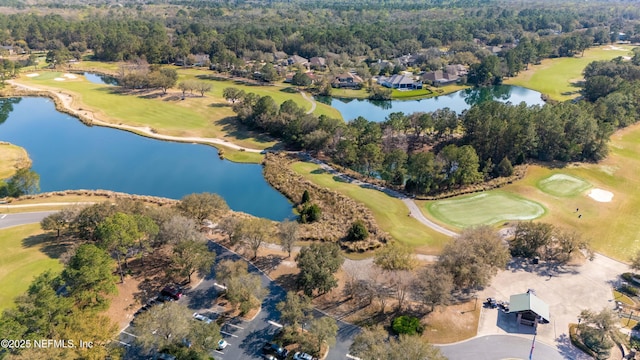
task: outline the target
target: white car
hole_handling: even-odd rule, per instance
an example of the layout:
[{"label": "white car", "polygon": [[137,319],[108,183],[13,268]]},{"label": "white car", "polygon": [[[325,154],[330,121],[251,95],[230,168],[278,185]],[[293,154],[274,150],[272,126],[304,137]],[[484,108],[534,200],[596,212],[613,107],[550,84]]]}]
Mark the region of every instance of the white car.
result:
[{"label": "white car", "polygon": [[226,348],[229,344],[224,339],[220,339],[222,340],[219,340],[217,346],[217,350],[222,350]]},{"label": "white car", "polygon": [[196,312],[193,315],[194,319],[201,321],[207,324],[209,324],[214,321],[213,320],[203,315]]},{"label": "white car", "polygon": [[313,358],[310,354],[301,352],[296,352],[293,357],[294,360],[313,360]]}]

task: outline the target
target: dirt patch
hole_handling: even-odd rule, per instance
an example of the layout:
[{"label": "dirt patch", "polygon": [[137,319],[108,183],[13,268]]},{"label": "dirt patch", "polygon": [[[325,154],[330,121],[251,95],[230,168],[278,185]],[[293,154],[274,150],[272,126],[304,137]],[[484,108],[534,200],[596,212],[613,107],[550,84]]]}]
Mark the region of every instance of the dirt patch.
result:
[{"label": "dirt patch", "polygon": [[142,305],[134,296],[139,290],[139,285],[142,280],[129,277],[125,279],[125,283],[117,284],[118,293],[111,296],[111,303],[105,314],[112,322],[117,324],[119,330],[126,328],[133,319],[133,314]]}]

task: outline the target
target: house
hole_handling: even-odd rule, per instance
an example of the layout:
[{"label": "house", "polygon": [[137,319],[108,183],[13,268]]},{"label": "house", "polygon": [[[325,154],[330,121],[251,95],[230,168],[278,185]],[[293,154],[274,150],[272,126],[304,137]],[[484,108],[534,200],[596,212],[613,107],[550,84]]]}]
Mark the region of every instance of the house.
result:
[{"label": "house", "polygon": [[418,61],[420,56],[416,55],[408,54],[399,57],[395,59],[395,62],[401,65],[406,66],[411,66],[415,65]]},{"label": "house", "polygon": [[322,69],[326,67],[326,59],[323,57],[319,57],[315,56],[317,57],[312,57],[309,61],[310,66],[314,68]]},{"label": "house", "polygon": [[455,75],[459,77],[464,76],[468,74],[468,68],[461,64],[452,64],[450,65],[446,65],[444,71],[448,74],[450,74]]},{"label": "house", "polygon": [[378,79],[378,81],[381,85],[389,88],[405,90],[410,89],[422,89],[422,85],[423,85],[421,80],[414,80],[411,76],[405,75],[396,74],[390,77],[385,77],[383,76]]},{"label": "house", "polygon": [[[291,83],[296,72],[287,72],[285,76],[284,83]],[[308,76],[312,83],[315,83],[317,79],[316,74],[312,71],[308,71],[304,73]]]},{"label": "house", "polygon": [[445,72],[441,70],[437,70],[435,71],[425,72],[421,77],[422,81],[430,84],[436,86],[440,86],[449,84],[457,82],[461,78],[457,75]]},{"label": "house", "polygon": [[352,73],[344,73],[336,75],[332,81],[332,87],[337,88],[353,88],[358,89],[362,87],[363,81],[357,74]]},{"label": "house", "polygon": [[193,55],[193,66],[199,66],[197,67],[208,66],[210,63],[210,58],[208,54],[195,54],[197,55]]},{"label": "house", "polygon": [[289,55],[282,51],[277,51],[273,53],[273,59],[275,63],[283,63],[283,64],[287,63],[287,58],[288,60]]},{"label": "house", "polygon": [[287,60],[288,65],[301,65],[307,67],[309,64],[309,60],[303,57],[296,55],[290,56]]},{"label": "house", "polygon": [[526,293],[513,295],[510,297],[509,306],[509,313],[515,313],[517,316],[517,322],[520,324],[536,327],[540,323],[548,323],[550,319],[549,309],[549,305],[536,296],[533,290],[529,289]]},{"label": "house", "polygon": [[14,47],[12,46],[0,46],[0,54],[5,53],[9,55],[14,55],[15,53]]}]

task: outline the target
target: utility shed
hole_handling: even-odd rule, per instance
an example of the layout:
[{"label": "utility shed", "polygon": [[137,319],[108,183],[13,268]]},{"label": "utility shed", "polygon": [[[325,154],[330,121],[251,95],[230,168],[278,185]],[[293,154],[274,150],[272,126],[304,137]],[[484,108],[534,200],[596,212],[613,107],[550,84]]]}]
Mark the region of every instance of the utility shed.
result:
[{"label": "utility shed", "polygon": [[509,308],[509,313],[516,313],[518,323],[535,327],[539,323],[548,323],[550,318],[548,305],[534,294],[532,290],[525,293],[513,295],[510,297]]}]

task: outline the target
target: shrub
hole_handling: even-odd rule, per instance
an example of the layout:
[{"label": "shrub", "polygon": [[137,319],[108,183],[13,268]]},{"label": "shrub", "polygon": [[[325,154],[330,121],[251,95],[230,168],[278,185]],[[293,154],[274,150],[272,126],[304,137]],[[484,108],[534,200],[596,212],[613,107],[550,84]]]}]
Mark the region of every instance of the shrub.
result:
[{"label": "shrub", "polygon": [[364,240],[369,237],[369,233],[364,222],[359,219],[353,223],[348,232],[347,237],[347,241],[359,241]]},{"label": "shrub", "polygon": [[633,274],[629,272],[628,272],[621,274],[621,278],[630,283],[634,281],[633,278]]},{"label": "shrub", "polygon": [[310,194],[308,190],[304,190],[301,200],[301,204],[305,204],[309,202],[310,200]]},{"label": "shrub", "polygon": [[626,284],[623,285],[617,290],[628,295],[633,296],[637,296],[638,294],[638,289],[630,285]]},{"label": "shrub", "polygon": [[320,220],[321,215],[321,211],[320,207],[316,204],[305,204],[300,212],[300,221],[303,223],[311,223]]},{"label": "shrub", "polygon": [[420,324],[420,320],[415,317],[403,315],[394,319],[392,323],[392,330],[398,334],[402,334],[413,335],[420,333],[421,334],[423,330],[423,326]]}]

